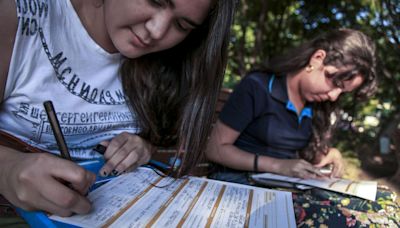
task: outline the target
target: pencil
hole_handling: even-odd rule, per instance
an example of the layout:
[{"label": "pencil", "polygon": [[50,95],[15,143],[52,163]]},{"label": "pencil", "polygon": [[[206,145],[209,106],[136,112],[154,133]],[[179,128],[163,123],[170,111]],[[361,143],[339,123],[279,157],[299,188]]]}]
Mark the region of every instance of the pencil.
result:
[{"label": "pencil", "polygon": [[62,157],[69,160],[72,160],[62,132],[61,129],[59,122],[56,115],[56,112],[53,105],[51,101],[45,101],[43,104],[49,121],[58,146]]}]

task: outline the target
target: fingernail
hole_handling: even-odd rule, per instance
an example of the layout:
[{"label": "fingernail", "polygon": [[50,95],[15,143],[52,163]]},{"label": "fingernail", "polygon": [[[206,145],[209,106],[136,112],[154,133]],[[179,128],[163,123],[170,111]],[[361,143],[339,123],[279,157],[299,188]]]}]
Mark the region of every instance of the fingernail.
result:
[{"label": "fingernail", "polygon": [[106,171],[102,171],[101,174],[103,177],[107,177],[108,175]]}]

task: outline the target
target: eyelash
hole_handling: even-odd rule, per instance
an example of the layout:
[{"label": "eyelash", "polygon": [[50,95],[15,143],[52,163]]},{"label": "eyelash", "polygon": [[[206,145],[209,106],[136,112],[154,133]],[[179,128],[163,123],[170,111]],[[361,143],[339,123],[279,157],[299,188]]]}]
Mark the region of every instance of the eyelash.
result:
[{"label": "eyelash", "polygon": [[165,2],[164,0],[149,0],[151,3],[152,4],[158,7],[163,7]]},{"label": "eyelash", "polygon": [[334,78],[334,74],[328,73],[330,72],[325,72],[325,77],[332,81],[332,83],[335,87],[343,89],[344,88],[344,84],[341,80],[337,79]]},{"label": "eyelash", "polygon": [[183,32],[186,32],[190,30],[191,29],[188,29],[184,27],[183,27],[181,23],[178,22],[180,21],[176,21],[175,25],[177,28],[179,30]]},{"label": "eyelash", "polygon": [[344,85],[342,81],[338,80],[335,80],[337,81],[334,81],[334,85],[339,88],[343,89],[344,87]]}]

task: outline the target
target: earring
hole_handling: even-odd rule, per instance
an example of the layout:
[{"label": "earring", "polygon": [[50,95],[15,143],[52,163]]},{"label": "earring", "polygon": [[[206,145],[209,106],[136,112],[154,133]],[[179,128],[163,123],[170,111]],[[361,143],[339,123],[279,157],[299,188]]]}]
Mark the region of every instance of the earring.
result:
[{"label": "earring", "polygon": [[311,72],[314,70],[314,66],[310,64],[306,67],[306,72],[310,73]]}]

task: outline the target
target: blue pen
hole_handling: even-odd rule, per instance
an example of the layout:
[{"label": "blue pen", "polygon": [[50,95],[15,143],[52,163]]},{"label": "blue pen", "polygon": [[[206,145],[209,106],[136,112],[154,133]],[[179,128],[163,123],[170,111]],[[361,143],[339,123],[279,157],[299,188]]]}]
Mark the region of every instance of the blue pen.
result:
[{"label": "blue pen", "polygon": [[161,162],[154,160],[150,159],[152,160],[149,160],[149,164],[159,169],[161,169],[161,171],[166,171],[170,169],[172,167],[168,165],[162,162]]}]

